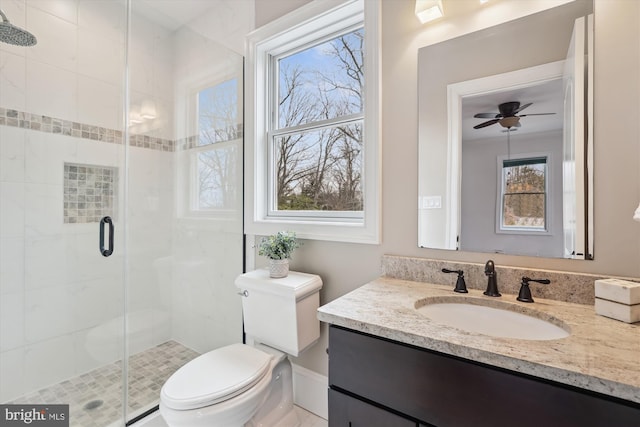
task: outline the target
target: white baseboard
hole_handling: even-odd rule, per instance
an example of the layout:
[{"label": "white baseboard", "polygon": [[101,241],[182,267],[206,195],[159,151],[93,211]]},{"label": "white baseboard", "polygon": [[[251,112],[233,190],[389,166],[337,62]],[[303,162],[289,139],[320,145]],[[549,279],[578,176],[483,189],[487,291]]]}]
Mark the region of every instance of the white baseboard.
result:
[{"label": "white baseboard", "polygon": [[322,375],[296,364],[292,364],[293,376],[293,385],[294,403],[308,411],[313,413],[321,418],[328,419],[328,378]]}]

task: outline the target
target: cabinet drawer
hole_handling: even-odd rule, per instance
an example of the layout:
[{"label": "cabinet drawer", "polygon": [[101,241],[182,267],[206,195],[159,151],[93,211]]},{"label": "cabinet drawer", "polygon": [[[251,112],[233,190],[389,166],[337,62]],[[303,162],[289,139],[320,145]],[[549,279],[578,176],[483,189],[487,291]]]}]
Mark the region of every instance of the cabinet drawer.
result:
[{"label": "cabinet drawer", "polygon": [[345,394],[329,389],[329,427],[417,427],[416,423],[390,412],[354,398]]},{"label": "cabinet drawer", "polygon": [[623,402],[592,393],[533,378],[395,342],[332,326],[329,338],[329,383],[332,388],[341,389],[425,423],[441,427],[541,427],[601,427],[605,426],[628,427],[640,427],[640,405],[630,402]]}]

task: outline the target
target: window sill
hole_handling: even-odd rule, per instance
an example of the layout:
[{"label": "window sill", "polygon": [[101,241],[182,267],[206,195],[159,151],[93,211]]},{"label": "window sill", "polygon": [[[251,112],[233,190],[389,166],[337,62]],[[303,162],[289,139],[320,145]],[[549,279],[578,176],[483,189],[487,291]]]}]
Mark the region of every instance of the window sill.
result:
[{"label": "window sill", "polygon": [[259,235],[270,235],[285,230],[295,232],[298,238],[305,239],[331,241],[350,243],[371,244],[380,244],[378,229],[373,230],[360,222],[359,223],[335,221],[311,221],[268,218],[270,219],[256,220],[246,223],[246,234]]}]

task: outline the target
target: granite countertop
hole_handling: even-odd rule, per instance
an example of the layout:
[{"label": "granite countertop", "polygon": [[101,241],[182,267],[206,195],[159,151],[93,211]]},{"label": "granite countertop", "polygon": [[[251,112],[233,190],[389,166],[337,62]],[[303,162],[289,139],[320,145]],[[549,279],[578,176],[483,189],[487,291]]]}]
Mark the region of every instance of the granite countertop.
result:
[{"label": "granite countertop", "polygon": [[[515,295],[503,294],[501,298],[485,297],[481,291],[470,289],[468,294],[457,294],[452,291],[453,287],[381,277],[319,308],[318,317],[321,321],[423,348],[554,381],[640,403],[640,324],[629,324],[597,315],[593,306],[536,298],[534,286],[532,288],[535,304],[517,302]],[[512,304],[515,311],[525,312],[535,310],[540,317],[570,329],[569,337],[554,340],[536,341],[490,337],[471,333],[437,324],[415,310],[426,300],[451,302],[449,298],[457,296],[463,298],[480,299],[490,306]]]}]

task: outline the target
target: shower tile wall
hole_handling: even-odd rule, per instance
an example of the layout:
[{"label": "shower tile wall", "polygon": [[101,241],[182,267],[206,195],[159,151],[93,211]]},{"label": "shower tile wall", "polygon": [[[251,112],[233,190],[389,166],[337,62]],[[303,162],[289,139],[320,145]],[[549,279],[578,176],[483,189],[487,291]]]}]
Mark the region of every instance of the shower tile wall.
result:
[{"label": "shower tile wall", "polygon": [[[0,352],[0,403],[122,358],[123,256],[117,244],[124,241],[121,224],[116,220],[116,253],[104,259],[97,251],[97,224],[65,224],[62,206],[64,191],[64,163],[70,163],[118,168],[118,194],[123,195],[124,146],[89,138],[0,125]],[[123,130],[122,120],[125,23],[124,3],[111,1],[59,0],[2,0],[2,9],[15,25],[26,27],[38,36],[38,45],[29,49],[0,44],[0,108],[107,129]],[[174,154],[169,146],[165,151],[145,148],[142,136],[138,147],[130,148],[129,238],[131,242],[128,275],[133,284],[128,297],[132,313],[130,327],[148,333],[136,335],[131,341],[132,351],[139,351],[168,340],[171,335],[170,278],[158,285],[159,260],[171,253]],[[172,44],[167,42],[170,31],[139,19],[132,45],[132,103],[153,98],[159,119],[138,125],[131,131],[160,140],[174,141],[172,91]],[[117,217],[124,218],[121,202]]]},{"label": "shower tile wall", "polygon": [[[172,307],[172,333],[175,340],[201,353],[217,347],[241,340],[242,332],[241,302],[237,295],[233,282],[242,269],[242,197],[221,218],[211,221],[199,221],[188,218],[190,187],[191,178],[188,173],[192,159],[190,150],[186,150],[194,134],[194,122],[178,114],[175,125],[176,139],[176,201],[178,209],[178,218],[174,232]],[[242,81],[242,57],[211,41],[202,35],[206,30],[197,33],[183,28],[174,34],[175,57],[174,62],[174,91],[177,95],[176,104],[178,111],[189,108],[189,99],[196,91],[232,78]],[[225,185],[242,187],[242,160],[240,155],[236,177],[227,177]],[[237,153],[242,153],[242,140],[227,142],[234,145]],[[211,23],[222,18],[210,16]],[[201,76],[211,76],[211,80],[203,80]],[[236,6],[241,2],[229,2]]]}]

